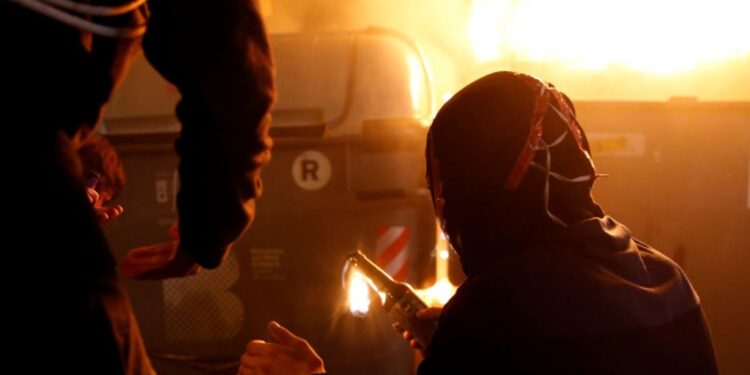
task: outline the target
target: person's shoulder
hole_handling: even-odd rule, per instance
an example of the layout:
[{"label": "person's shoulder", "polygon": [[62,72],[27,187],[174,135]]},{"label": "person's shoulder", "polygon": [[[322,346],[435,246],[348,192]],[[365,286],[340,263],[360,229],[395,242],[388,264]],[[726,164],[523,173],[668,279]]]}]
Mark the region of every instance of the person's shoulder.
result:
[{"label": "person's shoulder", "polygon": [[637,250],[644,261],[654,264],[660,264],[664,267],[667,267],[675,270],[684,276],[684,272],[681,266],[674,260],[663,253],[659,250],[644,242],[638,239],[633,238]]},{"label": "person's shoulder", "polygon": [[521,312],[525,309],[518,305],[529,289],[530,277],[523,267],[513,267],[527,262],[507,259],[503,261],[495,263],[477,275],[471,276],[465,280],[445,307],[442,320],[446,320],[443,324],[457,324],[461,326],[483,326],[492,321],[496,321],[491,325],[497,327],[499,320],[511,325],[522,325],[527,316]]}]

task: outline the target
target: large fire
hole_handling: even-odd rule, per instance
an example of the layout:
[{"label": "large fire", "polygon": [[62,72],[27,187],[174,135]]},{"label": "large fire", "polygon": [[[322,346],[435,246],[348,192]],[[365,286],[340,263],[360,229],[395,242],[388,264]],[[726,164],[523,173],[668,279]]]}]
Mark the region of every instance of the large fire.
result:
[{"label": "large fire", "polygon": [[643,72],[663,74],[691,71],[701,64],[750,56],[750,23],[746,20],[750,12],[750,2],[743,0],[718,0],[708,1],[686,0],[568,0],[473,0],[467,28],[477,62],[500,60],[562,63],[566,66],[588,70],[600,70],[610,67],[620,67]]}]

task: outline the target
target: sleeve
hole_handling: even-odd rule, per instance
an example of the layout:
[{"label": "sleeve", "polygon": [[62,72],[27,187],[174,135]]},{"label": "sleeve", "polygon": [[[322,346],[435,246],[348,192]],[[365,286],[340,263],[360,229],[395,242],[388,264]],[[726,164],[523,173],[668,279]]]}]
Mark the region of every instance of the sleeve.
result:
[{"label": "sleeve", "polygon": [[142,43],[148,60],[164,77],[178,88],[182,97],[175,110],[183,128],[175,145],[179,158],[180,190],[177,197],[180,231],[180,249],[203,267],[214,268],[220,264],[232,243],[237,240],[254,219],[255,199],[261,195],[260,169],[270,158],[271,139],[268,134],[270,118],[269,111],[275,99],[273,63],[263,23],[256,4],[249,0],[151,0],[148,30]]},{"label": "sleeve", "polygon": [[482,282],[469,278],[458,290],[444,308],[438,323],[438,328],[417,371],[417,375],[446,374],[499,374],[524,372],[519,369],[514,371],[514,356],[518,353],[516,345],[521,341],[524,324],[518,319],[509,300],[486,280]]}]

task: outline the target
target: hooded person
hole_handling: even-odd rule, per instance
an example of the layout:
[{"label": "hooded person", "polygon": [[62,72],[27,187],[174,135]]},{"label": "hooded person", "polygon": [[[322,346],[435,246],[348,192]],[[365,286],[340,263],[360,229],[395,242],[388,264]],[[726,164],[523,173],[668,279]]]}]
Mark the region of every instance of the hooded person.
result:
[{"label": "hooded person", "polygon": [[[0,2],[0,43],[3,47],[0,72],[5,140],[20,147],[6,147],[4,170],[13,180],[4,196],[6,247],[19,250],[6,252],[6,263],[34,275],[15,285],[7,302],[11,325],[9,341],[14,343],[9,357],[39,373],[152,375],[154,371],[120,275],[142,279],[160,279],[190,275],[201,268],[217,268],[255,217],[256,199],[262,194],[261,169],[271,158],[270,111],[275,99],[274,67],[259,3],[253,0],[199,1],[159,0],[12,0]],[[179,241],[132,249],[123,258],[119,268],[100,225],[102,217],[91,189],[107,184],[102,178],[87,187],[78,151],[96,127],[113,92],[142,48],[150,65],[180,92],[175,114],[181,125],[174,149],[179,157],[179,191],[175,198],[180,224]],[[154,93],[132,93],[137,103],[146,103]]]},{"label": "hooded person", "polygon": [[[427,178],[438,218],[468,277],[441,312],[437,327],[417,374],[504,374],[509,373],[594,374],[717,374],[713,349],[699,299],[680,267],[657,251],[632,237],[628,229],[607,215],[592,199],[591,191],[596,175],[584,132],[577,121],[571,101],[551,85],[528,75],[500,71],[475,81],[456,94],[439,111],[428,134],[426,152]],[[294,335],[293,340],[277,339],[278,343],[251,342],[241,360],[240,374],[315,373],[322,361],[306,341]],[[423,310],[418,316],[426,319],[437,311]],[[272,323],[268,330],[276,337],[277,327]],[[407,341],[412,334],[402,331]]]},{"label": "hooded person", "polygon": [[662,254],[634,238],[626,227],[605,214],[590,195],[596,175],[585,134],[577,121],[571,101],[551,85],[531,76],[512,72],[496,72],[469,84],[446,103],[438,113],[429,132],[426,151],[428,180],[438,218],[468,277],[443,310],[435,335],[420,366],[419,374],[450,373],[516,373],[709,374],[717,372],[712,345],[697,294],[679,266]]}]

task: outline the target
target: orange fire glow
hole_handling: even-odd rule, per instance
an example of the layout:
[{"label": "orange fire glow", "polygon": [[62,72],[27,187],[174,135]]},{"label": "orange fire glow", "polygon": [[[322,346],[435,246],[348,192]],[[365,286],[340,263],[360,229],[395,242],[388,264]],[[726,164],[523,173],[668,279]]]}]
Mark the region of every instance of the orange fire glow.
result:
[{"label": "orange fire glow", "polygon": [[368,313],[370,304],[370,294],[368,282],[365,276],[355,270],[351,270],[349,277],[348,286],[347,290],[348,294],[348,303],[350,312],[356,316],[364,316]]},{"label": "orange fire glow", "polygon": [[448,267],[449,253],[447,239],[440,229],[437,229],[438,239],[436,247],[436,281],[430,288],[415,290],[417,294],[424,302],[433,307],[442,307],[455,294],[456,288],[449,280],[448,275]]},{"label": "orange fire glow", "polygon": [[600,70],[610,67],[621,67],[640,72],[667,74],[691,71],[701,64],[743,57],[750,55],[750,23],[746,19],[750,11],[750,2],[739,0],[690,1],[680,0],[575,0],[567,1],[545,0],[474,0],[467,28],[476,60],[482,62],[506,59],[510,61],[554,62],[585,70]]},{"label": "orange fire glow", "polygon": [[[448,278],[448,266],[449,254],[446,238],[438,228],[438,239],[436,249],[436,281],[431,287],[424,289],[418,289],[414,291],[426,304],[432,307],[441,307],[452,297],[456,290],[456,286],[451,283]],[[347,304],[351,314],[362,317],[368,314],[371,303],[371,298],[374,290],[380,296],[380,303],[384,303],[385,299],[385,294],[377,290],[367,277],[355,269],[353,269],[348,273],[347,290]]]}]

